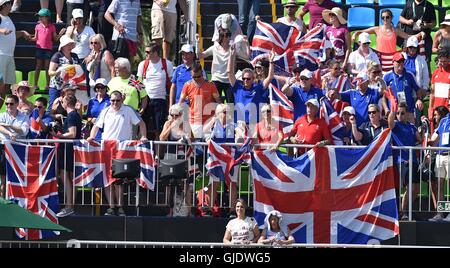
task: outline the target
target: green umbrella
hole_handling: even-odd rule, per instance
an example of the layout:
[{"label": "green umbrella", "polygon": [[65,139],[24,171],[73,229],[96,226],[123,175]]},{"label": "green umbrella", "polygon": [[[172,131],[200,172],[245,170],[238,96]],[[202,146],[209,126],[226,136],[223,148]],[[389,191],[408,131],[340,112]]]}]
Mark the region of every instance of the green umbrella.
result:
[{"label": "green umbrella", "polygon": [[4,199],[0,197],[0,227],[9,227],[35,229],[48,230],[65,231],[72,232],[71,230],[64,227],[53,222],[46,218],[41,217],[29,211],[10,201]]}]

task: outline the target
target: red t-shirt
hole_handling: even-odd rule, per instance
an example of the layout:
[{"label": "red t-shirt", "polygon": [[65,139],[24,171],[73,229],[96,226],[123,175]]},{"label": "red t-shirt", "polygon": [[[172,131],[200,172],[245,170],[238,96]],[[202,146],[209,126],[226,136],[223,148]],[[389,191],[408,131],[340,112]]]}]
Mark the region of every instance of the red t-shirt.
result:
[{"label": "red t-shirt", "polygon": [[326,139],[332,144],[333,140],[329,129],[326,124],[325,120],[322,118],[317,118],[310,122],[307,121],[307,114],[297,119],[291,131],[291,136],[296,135],[299,143],[304,144],[309,144],[313,145],[317,143]]},{"label": "red t-shirt", "polygon": [[216,103],[215,99],[219,97],[219,94],[215,85],[215,84],[209,81],[205,81],[199,88],[196,83],[192,81],[188,81],[183,87],[181,95],[186,97],[189,101],[190,113],[190,123],[199,124],[204,124],[208,118],[210,118],[213,114],[214,116],[215,106],[211,106],[205,107],[211,103]]},{"label": "red t-shirt", "polygon": [[447,107],[448,105],[450,93],[450,72],[449,72],[445,70],[441,67],[437,68],[439,69],[436,69],[432,76],[432,78],[431,82],[434,86],[434,105],[433,109],[439,106],[443,106]]}]

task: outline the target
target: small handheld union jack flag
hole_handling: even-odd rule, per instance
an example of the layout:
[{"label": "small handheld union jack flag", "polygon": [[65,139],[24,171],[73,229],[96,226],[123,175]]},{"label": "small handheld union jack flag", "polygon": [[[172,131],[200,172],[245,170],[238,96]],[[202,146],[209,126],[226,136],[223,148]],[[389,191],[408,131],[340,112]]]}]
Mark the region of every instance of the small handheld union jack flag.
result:
[{"label": "small handheld union jack flag", "polygon": [[128,85],[129,85],[137,89],[138,90],[143,90],[145,89],[145,85],[133,75],[131,75],[129,81]]}]

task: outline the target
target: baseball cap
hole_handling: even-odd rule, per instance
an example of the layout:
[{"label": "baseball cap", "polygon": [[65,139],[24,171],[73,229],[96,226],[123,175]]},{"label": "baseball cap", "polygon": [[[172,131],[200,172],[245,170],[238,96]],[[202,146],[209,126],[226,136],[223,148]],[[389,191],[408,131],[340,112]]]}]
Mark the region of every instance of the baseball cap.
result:
[{"label": "baseball cap", "polygon": [[305,104],[306,106],[309,102],[310,103],[318,108],[319,108],[319,101],[318,103],[317,99],[313,98],[314,99],[309,99]]},{"label": "baseball cap", "polygon": [[361,44],[366,43],[371,43],[370,36],[368,33],[361,33],[359,36],[358,40]]},{"label": "baseball cap", "polygon": [[357,83],[361,83],[369,80],[368,74],[365,72],[361,72],[357,74],[356,80],[359,82]]},{"label": "baseball cap", "polygon": [[284,5],[285,7],[290,6],[298,6],[297,2],[294,0],[288,0]]},{"label": "baseball cap", "polygon": [[407,46],[405,47],[418,47],[418,41],[417,37],[413,36],[412,36],[408,38],[407,41]]},{"label": "baseball cap", "polygon": [[179,53],[184,52],[189,53],[193,53],[194,51],[194,49],[192,45],[188,44],[184,44],[184,46],[183,44],[179,52]]},{"label": "baseball cap", "polygon": [[310,79],[313,77],[313,72],[309,71],[311,70],[305,69],[300,73],[300,76],[302,76],[306,77]]},{"label": "baseball cap", "polygon": [[50,10],[46,8],[41,8],[43,9],[40,9],[38,13],[37,12],[38,16],[43,17],[51,17],[51,14]]},{"label": "baseball cap", "polygon": [[393,61],[396,62],[403,60],[405,60],[405,59],[402,54],[402,53],[399,52],[397,53],[393,56]]},{"label": "baseball cap", "polygon": [[342,110],[341,115],[341,117],[343,113],[346,112],[347,112],[352,115],[356,115],[354,114],[356,113],[354,108],[351,106],[347,106]]},{"label": "baseball cap", "polygon": [[231,14],[224,14],[223,18],[222,16],[221,27],[223,29],[229,29],[231,28],[231,24],[232,20]]},{"label": "baseball cap", "polygon": [[95,87],[98,85],[102,85],[106,87],[107,86],[107,82],[106,79],[102,78],[97,78],[99,79],[95,80],[95,84],[94,88]]},{"label": "baseball cap", "polygon": [[75,18],[83,18],[84,16],[83,10],[81,9],[74,9],[72,12],[72,17]]}]

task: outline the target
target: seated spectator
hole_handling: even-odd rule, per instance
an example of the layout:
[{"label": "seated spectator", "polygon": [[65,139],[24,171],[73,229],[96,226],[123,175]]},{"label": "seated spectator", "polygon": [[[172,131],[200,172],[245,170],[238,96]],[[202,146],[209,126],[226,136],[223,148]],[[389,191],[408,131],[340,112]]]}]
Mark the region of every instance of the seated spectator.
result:
[{"label": "seated spectator", "polygon": [[48,100],[44,97],[40,97],[35,100],[34,107],[30,115],[30,130],[28,134],[28,139],[45,139],[49,138],[49,133],[54,121],[47,110],[47,106]]},{"label": "seated spectator", "polygon": [[428,69],[428,64],[426,60],[425,56],[419,54],[419,43],[416,37],[412,36],[413,37],[409,37],[406,43],[406,52],[403,53],[403,57],[405,58],[404,68],[415,76],[416,81],[419,88],[425,91],[428,91],[430,82],[430,77]]},{"label": "seated spectator", "polygon": [[[306,107],[306,114],[296,120],[292,129],[290,133],[290,141],[295,144],[306,144],[313,145],[321,147],[329,144],[333,144],[333,139],[329,129],[324,119],[319,117],[318,113],[319,111],[319,102],[315,98],[311,98],[305,103]],[[302,149],[297,151],[301,154],[307,150]]]},{"label": "seated spectator", "polygon": [[270,148],[260,147],[255,148],[258,149],[268,149],[272,152],[275,152],[280,145],[283,141],[283,133],[279,129],[279,125],[272,122],[272,118],[273,114],[271,112],[271,106],[268,104],[264,104],[261,109],[261,116],[262,118],[260,122],[256,125],[256,129],[253,136],[254,143],[260,144],[271,144]]},{"label": "seated spectator", "polygon": [[368,109],[369,121],[362,123],[358,128],[357,123],[355,116],[351,116],[349,119],[352,125],[352,132],[356,142],[363,145],[367,145],[371,143],[384,129],[388,128],[388,125],[386,121],[381,119],[381,114],[378,105],[374,104],[369,104]]},{"label": "seated spectator", "polygon": [[233,14],[227,13],[219,15],[215,20],[214,23],[214,31],[212,39],[213,42],[218,42],[219,40],[219,30],[222,29],[226,29],[230,31],[231,35],[230,40],[235,40],[235,39],[238,35],[242,35],[242,31],[238,21],[236,17]]},{"label": "seated spectator", "polygon": [[280,245],[278,246],[293,244],[295,240],[290,231],[287,225],[283,225],[282,219],[283,218],[281,213],[277,210],[273,210],[266,215],[264,228],[258,241],[258,243],[263,244],[269,244],[275,246]]},{"label": "seated spectator", "polygon": [[347,21],[344,19],[342,9],[335,7],[330,10],[322,10],[322,16],[325,22],[331,25],[327,27],[325,33],[328,40],[330,41],[335,52],[335,60],[342,63],[343,66],[347,66],[349,56],[351,52],[351,48],[352,46],[351,41],[351,37],[348,29],[346,25]]},{"label": "seated spectator", "polygon": [[18,109],[22,112],[27,115],[31,115],[30,114],[33,109],[33,105],[27,98],[31,95],[30,92],[30,87],[28,83],[28,81],[22,81],[12,87],[13,94],[18,96],[19,100],[19,102]]},{"label": "seated spectator", "polygon": [[300,32],[304,34],[307,32],[305,23],[300,19],[296,17],[296,13],[298,9],[299,5],[298,4],[295,0],[288,0],[288,1],[284,3],[284,7],[286,10],[286,14],[284,17],[278,18],[276,22],[285,24],[286,25],[291,26],[295,28]]},{"label": "seated spectator", "polygon": [[260,233],[256,220],[252,217],[246,216],[246,210],[247,206],[245,201],[239,198],[235,204],[235,208],[237,216],[236,218],[229,221],[226,227],[226,230],[223,239],[223,244],[244,244],[257,243]]},{"label": "seated spectator", "polygon": [[[108,94],[107,95],[108,88],[106,80],[104,78],[100,78],[95,81],[94,90],[96,96],[89,101],[87,111],[86,113],[87,121],[85,128],[90,133],[91,128],[92,128],[101,112],[103,110],[110,106],[110,98]],[[103,129],[99,129],[99,130],[95,139],[97,141],[102,139],[102,135]]]},{"label": "seated spectator", "polygon": [[95,34],[90,39],[90,53],[85,59],[86,67],[89,72],[89,86],[90,90],[94,90],[90,95],[94,97],[95,93],[94,86],[95,86],[97,79],[101,78],[105,79],[106,83],[109,83],[110,79],[115,76],[114,65],[114,60],[113,56],[109,50],[107,49],[107,45],[103,35],[101,34]]},{"label": "seated spectator", "polygon": [[[19,111],[18,108],[19,100],[17,96],[13,95],[9,95],[5,100],[6,112],[0,114],[0,140],[11,140],[22,139],[26,138],[30,128],[29,121],[29,117],[25,114]],[[0,146],[0,174],[1,178],[0,189],[0,196],[5,197],[6,173],[6,160],[4,154],[4,146],[2,143]]]},{"label": "seated spectator", "polygon": [[437,54],[439,50],[446,50],[450,51],[450,14],[446,14],[444,21],[440,23],[440,28],[436,33],[434,38],[432,52]]},{"label": "seated spectator", "polygon": [[[74,212],[73,206],[74,198],[73,174],[74,164],[74,158],[73,143],[65,143],[58,147],[58,161],[59,170],[63,180],[65,197],[64,204],[65,202],[65,207],[56,214],[57,217],[65,217],[73,214]],[[50,132],[52,136],[58,139],[81,139],[82,118],[76,109],[77,100],[74,95],[66,95],[63,100],[63,107],[66,111],[67,117],[63,124],[62,133],[55,133],[53,130]]]},{"label": "seated spectator", "polygon": [[361,72],[367,72],[367,67],[369,62],[374,62],[380,65],[380,61],[377,55],[370,47],[371,40],[370,39],[370,35],[367,33],[360,33],[358,40],[359,48],[356,50],[350,53],[348,64],[349,62],[348,68],[349,72],[354,75],[358,75]]}]

